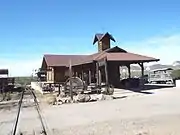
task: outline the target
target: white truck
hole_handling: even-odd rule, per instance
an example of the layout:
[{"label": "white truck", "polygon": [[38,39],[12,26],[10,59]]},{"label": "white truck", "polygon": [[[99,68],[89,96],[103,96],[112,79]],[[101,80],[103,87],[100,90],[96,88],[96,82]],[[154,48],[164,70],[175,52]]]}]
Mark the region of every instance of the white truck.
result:
[{"label": "white truck", "polygon": [[166,84],[172,84],[173,83],[173,79],[171,75],[171,72],[174,70],[171,68],[161,68],[163,69],[158,69],[150,71],[149,76],[149,80],[148,78],[149,83],[157,83],[160,84],[158,83],[163,84],[161,83]]}]

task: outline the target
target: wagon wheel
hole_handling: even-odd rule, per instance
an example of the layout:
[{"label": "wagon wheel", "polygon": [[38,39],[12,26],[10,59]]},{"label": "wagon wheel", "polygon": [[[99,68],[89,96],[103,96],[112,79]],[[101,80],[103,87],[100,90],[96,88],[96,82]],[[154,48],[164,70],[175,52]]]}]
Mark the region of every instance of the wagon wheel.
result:
[{"label": "wagon wheel", "polygon": [[[83,92],[84,90],[84,84],[82,80],[78,77],[73,77],[71,78],[72,84],[72,88],[73,94],[77,94]],[[70,78],[68,78],[65,83],[65,88],[64,86],[65,90],[65,93],[70,93]]]}]

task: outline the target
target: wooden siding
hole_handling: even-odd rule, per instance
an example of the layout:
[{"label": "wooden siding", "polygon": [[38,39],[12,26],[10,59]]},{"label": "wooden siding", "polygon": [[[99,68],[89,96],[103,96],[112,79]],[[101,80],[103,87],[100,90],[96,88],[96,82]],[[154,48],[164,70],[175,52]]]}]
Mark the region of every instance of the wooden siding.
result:
[{"label": "wooden siding", "polygon": [[68,69],[64,67],[55,67],[54,70],[54,82],[65,82],[67,78],[66,76],[67,76],[65,73]]},{"label": "wooden siding", "polygon": [[100,52],[110,48],[110,38],[107,36],[106,36],[100,41],[98,41],[98,51]]},{"label": "wooden siding", "polygon": [[47,82],[54,82],[54,68],[50,67],[48,67],[47,76],[46,75],[47,79]]}]

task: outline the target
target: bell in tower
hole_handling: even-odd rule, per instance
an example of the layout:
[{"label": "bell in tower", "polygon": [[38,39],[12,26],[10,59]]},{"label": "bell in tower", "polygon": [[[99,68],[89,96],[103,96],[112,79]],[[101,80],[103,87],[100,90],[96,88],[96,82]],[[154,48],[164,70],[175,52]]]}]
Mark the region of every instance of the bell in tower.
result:
[{"label": "bell in tower", "polygon": [[114,41],[115,43],[115,39],[111,36],[113,35],[110,35],[108,32],[104,34],[97,34],[95,35],[93,44],[96,44],[94,43],[98,42],[98,52],[100,52],[110,48],[110,40]]}]

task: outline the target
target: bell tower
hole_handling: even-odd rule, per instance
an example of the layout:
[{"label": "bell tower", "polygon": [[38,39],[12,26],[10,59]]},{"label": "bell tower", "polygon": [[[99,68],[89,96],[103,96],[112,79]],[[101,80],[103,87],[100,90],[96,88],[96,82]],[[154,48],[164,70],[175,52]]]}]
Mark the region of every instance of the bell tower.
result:
[{"label": "bell tower", "polygon": [[95,34],[93,45],[94,44],[97,42],[98,42],[98,52],[100,52],[110,48],[111,47],[110,44],[110,40],[114,41],[115,43],[115,39],[111,36],[113,35],[110,35],[108,32],[104,34]]}]

